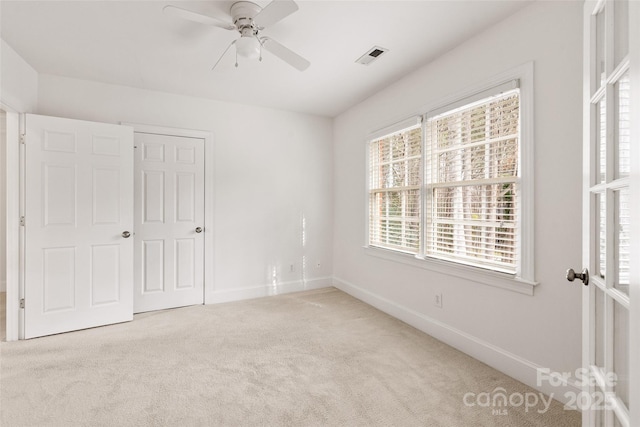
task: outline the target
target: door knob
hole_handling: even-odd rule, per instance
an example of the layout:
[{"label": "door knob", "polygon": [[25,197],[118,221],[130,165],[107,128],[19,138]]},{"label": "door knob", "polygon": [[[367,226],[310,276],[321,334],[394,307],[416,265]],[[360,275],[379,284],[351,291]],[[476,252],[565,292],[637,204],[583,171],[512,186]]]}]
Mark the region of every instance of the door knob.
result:
[{"label": "door knob", "polygon": [[586,287],[589,283],[589,273],[587,268],[584,268],[581,273],[577,273],[572,269],[568,269],[566,275],[567,280],[573,282],[576,278],[581,280]]},{"label": "door knob", "polygon": [[202,227],[196,227],[195,232],[197,233],[201,233],[203,231]]},{"label": "door knob", "polygon": [[125,238],[129,238],[131,234],[129,231],[123,231],[122,233],[122,237]]}]

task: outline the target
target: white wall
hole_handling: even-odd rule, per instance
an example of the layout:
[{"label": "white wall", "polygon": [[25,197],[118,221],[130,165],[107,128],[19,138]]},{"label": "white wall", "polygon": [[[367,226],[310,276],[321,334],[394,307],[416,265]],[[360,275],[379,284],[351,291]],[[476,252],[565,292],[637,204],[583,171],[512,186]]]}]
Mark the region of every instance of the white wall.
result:
[{"label": "white wall", "polygon": [[33,112],[37,105],[38,76],[37,72],[4,41],[0,38],[0,102],[17,112],[21,113],[26,112]]},{"label": "white wall", "polygon": [[[215,178],[214,199],[215,207],[214,222],[215,256],[205,261],[214,263],[214,277],[215,301],[222,301],[262,296],[279,292],[331,285],[332,263],[332,120],[327,118],[162,93],[40,74],[38,97],[38,114],[110,123],[127,122],[212,131],[214,138],[215,166]],[[290,273],[292,263],[295,271]]]},{"label": "white wall", "polygon": [[[582,2],[553,1],[535,3],[406,77],[336,118],[334,128],[334,274],[337,286],[344,289],[487,362],[521,380],[535,386],[535,367],[539,366],[562,372],[574,372],[581,364],[581,288],[564,280],[565,270],[570,267],[581,268],[581,130]],[[535,121],[535,277],[540,283],[535,289],[535,296],[529,296],[370,256],[365,252],[365,144],[368,133],[421,111],[421,106],[449,96],[529,61],[534,61]],[[435,292],[443,293],[443,308],[434,307],[433,300]]]},{"label": "white wall", "polygon": [[[7,108],[14,112],[31,112],[35,110],[37,102],[38,73],[4,41],[0,39],[0,108]],[[0,118],[2,128],[0,138],[0,250],[0,292],[6,291],[6,279],[7,275],[6,264],[6,182],[6,138],[5,115]]]}]

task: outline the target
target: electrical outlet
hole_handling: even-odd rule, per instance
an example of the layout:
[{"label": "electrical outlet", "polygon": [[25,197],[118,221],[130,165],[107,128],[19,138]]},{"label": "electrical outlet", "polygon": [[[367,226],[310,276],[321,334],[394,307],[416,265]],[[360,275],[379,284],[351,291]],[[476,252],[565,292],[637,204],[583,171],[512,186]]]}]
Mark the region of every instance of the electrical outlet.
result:
[{"label": "electrical outlet", "polygon": [[439,308],[442,308],[442,295],[441,293],[437,293],[434,297],[434,305]]}]

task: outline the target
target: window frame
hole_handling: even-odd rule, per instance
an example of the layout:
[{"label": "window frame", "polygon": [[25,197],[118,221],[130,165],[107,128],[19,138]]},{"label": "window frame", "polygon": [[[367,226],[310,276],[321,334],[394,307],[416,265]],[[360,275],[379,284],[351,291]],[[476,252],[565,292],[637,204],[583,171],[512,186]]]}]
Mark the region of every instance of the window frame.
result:
[{"label": "window frame", "polygon": [[[423,138],[424,150],[423,156],[425,172],[423,181],[424,195],[423,205],[425,230],[423,234],[425,243],[423,254],[427,259],[435,258],[513,275],[517,275],[519,267],[521,214],[520,209],[520,203],[521,195],[520,184],[522,172],[520,168],[520,134],[519,127],[521,122],[519,80],[513,80],[506,83],[426,114],[424,116],[425,127],[426,131]],[[438,155],[442,152],[435,141],[429,142],[434,133],[430,127],[431,121],[458,114],[461,111],[469,111],[482,105],[489,105],[499,99],[503,99],[513,93],[517,90],[518,106],[518,132],[508,139],[516,136],[518,150],[517,155],[516,175],[502,178],[477,179],[466,178],[462,184],[458,179],[442,181],[433,178],[438,175],[439,166]],[[513,230],[517,238],[513,253],[515,262],[503,264],[490,260],[467,258],[458,253],[447,254],[439,248],[435,241],[434,228],[445,221],[437,214],[438,210],[437,204],[439,199],[435,194],[440,188],[458,189],[481,186],[485,187],[500,184],[511,184],[517,187],[515,201],[515,218]],[[446,148],[445,152],[462,154],[468,147],[464,145],[454,144],[454,148]],[[456,224],[461,226],[460,219],[453,218],[449,223],[456,229]],[[482,146],[494,144],[489,139],[482,140]],[[478,221],[476,226],[483,227],[486,221]],[[493,162],[495,158],[491,157],[485,161]],[[451,244],[457,245],[454,236]],[[489,115],[485,112],[485,119],[490,119]],[[447,163],[451,166],[455,169],[455,165]]]},{"label": "window frame", "polygon": [[[371,193],[377,190],[371,189],[371,145],[376,142],[399,133],[416,129],[422,127],[421,117],[414,116],[410,118],[386,127],[371,134],[366,145],[367,149],[366,161],[367,175],[367,212],[367,229],[366,233],[367,237],[367,245],[376,248],[403,253],[414,256],[413,252],[400,248],[385,247],[381,245],[371,244]],[[419,227],[418,234],[418,245],[417,254],[421,253],[422,217],[420,216],[418,222]],[[422,194],[423,168],[421,167],[419,173],[420,184],[418,190],[420,194],[420,210],[422,210]],[[422,162],[422,147],[420,161]],[[422,145],[422,132],[420,144]],[[401,192],[407,190],[397,190]]]},{"label": "window frame", "polygon": [[[536,285],[534,265],[534,125],[534,93],[533,89],[534,71],[533,62],[528,62],[447,96],[424,105],[408,119],[403,120],[377,131],[370,133],[366,142],[366,191],[365,252],[369,255],[492,286],[532,296]],[[451,261],[425,256],[426,196],[426,186],[424,176],[426,161],[425,141],[427,117],[470,103],[481,98],[514,80],[519,81],[520,97],[520,115],[519,168],[520,172],[519,238],[519,258],[515,274],[501,272]],[[369,245],[369,148],[372,140],[416,123],[418,117],[422,122],[422,158],[421,225],[420,248],[418,254],[414,255]]]}]

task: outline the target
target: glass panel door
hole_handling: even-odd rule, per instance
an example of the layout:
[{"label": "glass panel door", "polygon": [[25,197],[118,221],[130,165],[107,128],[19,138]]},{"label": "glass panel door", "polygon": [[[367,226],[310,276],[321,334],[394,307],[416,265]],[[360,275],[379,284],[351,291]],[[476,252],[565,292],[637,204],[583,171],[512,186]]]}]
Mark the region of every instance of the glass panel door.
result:
[{"label": "glass panel door", "polygon": [[629,378],[629,314],[630,216],[629,196],[630,178],[630,147],[629,14],[629,0],[602,0],[585,3],[585,25],[587,29],[585,44],[585,75],[590,79],[585,88],[585,118],[589,120],[585,136],[585,164],[587,212],[585,218],[589,231],[585,243],[585,258],[591,278],[585,291],[588,295],[589,304],[585,311],[585,323],[589,325],[589,335],[584,337],[585,355],[584,363],[589,369],[593,379],[587,387],[590,404],[584,408],[585,426],[630,426]]}]

